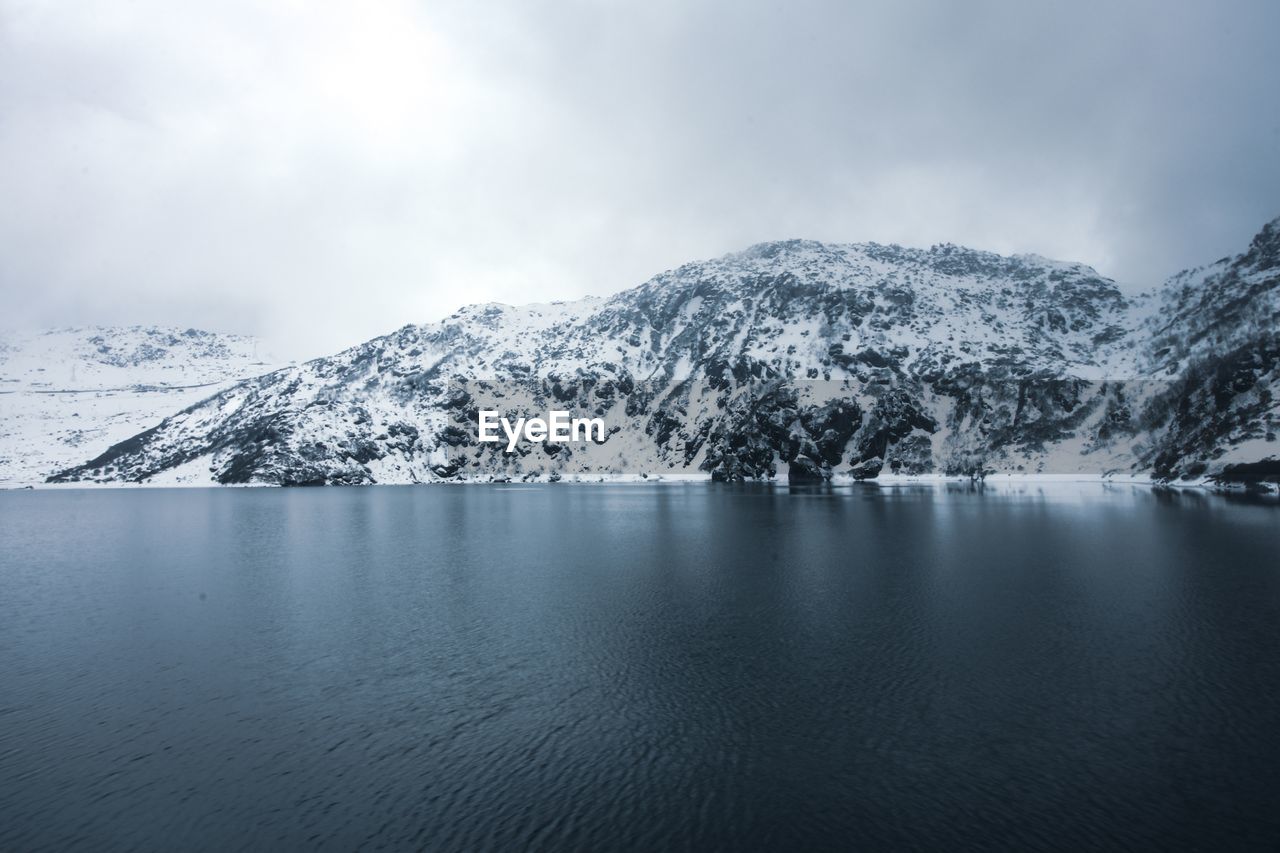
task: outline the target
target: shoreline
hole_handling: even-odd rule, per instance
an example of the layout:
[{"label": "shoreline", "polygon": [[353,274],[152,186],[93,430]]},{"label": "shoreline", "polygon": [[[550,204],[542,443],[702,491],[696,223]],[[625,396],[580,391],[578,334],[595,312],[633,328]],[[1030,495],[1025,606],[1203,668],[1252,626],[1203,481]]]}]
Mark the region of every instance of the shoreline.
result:
[{"label": "shoreline", "polygon": [[[858,480],[847,474],[838,474],[828,481],[790,484],[785,478],[739,481],[733,483],[778,487],[812,489],[819,488],[943,486],[971,485],[978,487],[1089,485],[1140,487],[1150,489],[1196,490],[1225,494],[1280,495],[1280,483],[1262,481],[1254,483],[1221,482],[1205,477],[1190,481],[1160,482],[1147,475],[1074,473],[1068,474],[1047,474],[995,473],[982,477],[936,474],[910,475],[889,475]],[[525,480],[479,479],[372,483],[355,485],[287,486],[264,482],[225,484],[207,481],[195,482],[142,482],[0,483],[0,491],[146,489],[341,488],[435,486],[549,486],[560,484],[583,485],[691,485],[717,482],[710,475],[699,472],[695,474],[611,474],[566,476],[553,479],[545,476]]]}]

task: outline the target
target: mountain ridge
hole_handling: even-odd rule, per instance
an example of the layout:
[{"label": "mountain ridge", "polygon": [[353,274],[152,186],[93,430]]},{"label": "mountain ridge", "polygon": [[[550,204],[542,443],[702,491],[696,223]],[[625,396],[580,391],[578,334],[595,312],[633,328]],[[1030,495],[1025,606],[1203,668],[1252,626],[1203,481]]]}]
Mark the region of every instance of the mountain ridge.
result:
[{"label": "mountain ridge", "polygon": [[[991,472],[1124,474],[1170,480],[1232,476],[1232,465],[1274,465],[1279,218],[1267,224],[1240,256],[1174,275],[1156,293],[1130,297],[1088,265],[1027,255],[1007,256],[945,244],[925,249],[794,240],[761,243],[720,258],[681,265],[615,296],[558,303],[465,306],[437,324],[411,325],[327,357],[238,383],[51,479],[56,482],[374,483],[684,474],[730,479],[824,480],[889,473],[982,475]],[[514,413],[545,411],[549,401],[604,416],[611,430],[605,443],[506,455],[474,442],[475,411],[484,400]]]}]

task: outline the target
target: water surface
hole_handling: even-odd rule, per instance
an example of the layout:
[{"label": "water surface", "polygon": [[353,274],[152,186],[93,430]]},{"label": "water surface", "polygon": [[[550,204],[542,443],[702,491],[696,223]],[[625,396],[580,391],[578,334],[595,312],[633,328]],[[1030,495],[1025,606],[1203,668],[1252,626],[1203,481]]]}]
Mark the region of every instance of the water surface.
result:
[{"label": "water surface", "polygon": [[1050,849],[1123,848],[1276,849],[1280,827],[1280,509],[1189,493],[1083,486],[976,491],[954,488],[849,489],[824,492],[708,485],[255,489],[0,492],[0,850],[308,848],[557,849]]}]

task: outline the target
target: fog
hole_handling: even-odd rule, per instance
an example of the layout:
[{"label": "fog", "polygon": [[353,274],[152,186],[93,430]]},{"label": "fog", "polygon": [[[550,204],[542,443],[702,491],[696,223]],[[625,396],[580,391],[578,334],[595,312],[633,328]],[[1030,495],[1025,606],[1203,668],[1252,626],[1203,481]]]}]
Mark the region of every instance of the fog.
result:
[{"label": "fog", "polygon": [[940,242],[1083,261],[1135,291],[1244,247],[1254,231],[1280,213],[1279,4],[1271,2],[1075,3],[1051,11],[1016,2],[852,4],[519,2],[467,3],[40,2],[0,2],[0,326],[159,323],[258,334],[288,357],[322,355],[408,323],[439,319],[466,303],[542,301],[616,292],[681,263],[787,237],[927,246]]}]

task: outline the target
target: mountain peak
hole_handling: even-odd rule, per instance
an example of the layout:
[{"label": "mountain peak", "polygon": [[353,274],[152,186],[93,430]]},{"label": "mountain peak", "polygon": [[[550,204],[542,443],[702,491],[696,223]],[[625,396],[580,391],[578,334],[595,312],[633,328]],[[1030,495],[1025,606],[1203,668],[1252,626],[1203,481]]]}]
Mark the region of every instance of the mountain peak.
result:
[{"label": "mountain peak", "polygon": [[813,240],[794,238],[788,239],[758,243],[738,252],[730,253],[727,257],[746,260],[753,259],[774,259],[787,256],[805,254],[829,254],[836,251],[835,247]]},{"label": "mountain peak", "polygon": [[[1275,327],[1252,294],[1274,291],[1276,275],[1263,271],[1276,243],[1276,222],[1254,240],[1255,263],[1205,271],[1187,299],[1187,275],[1148,301],[1129,300],[1089,266],[1030,255],[1006,256],[948,243],[925,249],[793,239],[761,243],[716,259],[686,264],[609,298],[557,304],[471,306],[442,321],[378,338],[346,352],[236,384],[54,479],[292,484],[548,478],[702,472],[723,479],[793,476],[868,478],[880,473],[1125,472],[1169,479],[1227,472],[1225,466],[1273,454],[1269,411],[1280,355],[1264,336]],[[516,414],[572,408],[605,420],[609,438],[589,446],[550,446],[508,456],[473,439],[477,406]]]},{"label": "mountain peak", "polygon": [[1280,264],[1280,216],[1269,222],[1256,234],[1251,242],[1250,249],[1246,256],[1252,264],[1264,270],[1274,268]]}]

